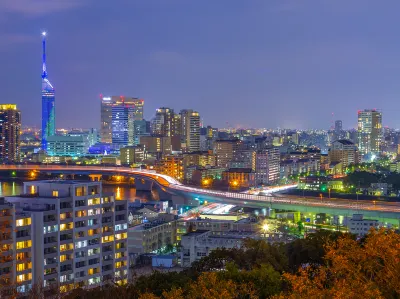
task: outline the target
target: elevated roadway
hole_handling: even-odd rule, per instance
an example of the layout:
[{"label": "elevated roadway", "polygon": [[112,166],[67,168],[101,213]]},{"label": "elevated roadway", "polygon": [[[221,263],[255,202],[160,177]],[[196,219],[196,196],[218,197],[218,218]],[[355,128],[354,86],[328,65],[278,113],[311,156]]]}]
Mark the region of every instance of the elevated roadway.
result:
[{"label": "elevated roadway", "polygon": [[60,165],[0,165],[0,170],[19,171],[36,171],[58,173],[80,173],[91,174],[96,173],[108,175],[123,175],[141,178],[155,182],[164,190],[183,197],[189,200],[199,199],[215,202],[251,207],[298,211],[305,213],[325,213],[335,215],[350,216],[355,213],[361,213],[365,216],[398,225],[400,217],[400,202],[390,202],[360,201],[341,199],[334,199],[304,198],[292,196],[275,196],[271,193],[264,196],[242,193],[227,192],[190,187],[184,185],[172,177],[156,173],[156,171],[135,169],[122,167],[78,166]]}]

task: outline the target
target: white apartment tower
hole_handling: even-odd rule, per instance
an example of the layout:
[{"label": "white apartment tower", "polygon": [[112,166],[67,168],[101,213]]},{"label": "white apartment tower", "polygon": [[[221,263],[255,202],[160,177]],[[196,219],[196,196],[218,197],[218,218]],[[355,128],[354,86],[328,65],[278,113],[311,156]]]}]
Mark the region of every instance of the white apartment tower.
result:
[{"label": "white apartment tower", "polygon": [[[128,271],[127,236],[127,219],[128,213],[126,200],[116,200],[113,195],[103,195],[101,182],[51,181],[24,182],[24,194],[19,196],[7,197],[6,200],[15,206],[16,211],[22,211],[30,215],[30,220],[24,220],[24,223],[31,222],[30,226],[31,234],[29,239],[23,241],[31,243],[21,245],[32,245],[29,250],[31,257],[31,281],[33,285],[41,284],[45,287],[59,287],[61,292],[65,292],[77,286],[88,287],[98,286],[109,281],[120,283],[126,282]],[[16,246],[23,248],[28,246],[20,246]]]}]

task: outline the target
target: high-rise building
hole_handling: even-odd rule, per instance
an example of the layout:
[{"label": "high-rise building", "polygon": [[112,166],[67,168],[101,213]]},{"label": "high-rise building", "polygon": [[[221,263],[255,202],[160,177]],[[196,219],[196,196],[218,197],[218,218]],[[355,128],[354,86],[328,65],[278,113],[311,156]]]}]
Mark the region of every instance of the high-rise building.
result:
[{"label": "high-rise building", "polygon": [[135,141],[134,121],[135,117],[135,108],[131,106],[120,105],[112,107],[112,143],[121,146],[134,145]]},{"label": "high-rise building", "polygon": [[382,136],[382,113],[374,109],[367,110],[362,111],[358,111],[358,147],[361,154],[364,155],[369,154],[373,155],[377,155],[381,152]]},{"label": "high-rise building", "polygon": [[144,120],[135,120],[134,123],[134,144],[137,145],[140,143],[140,137],[145,136],[150,136],[150,131],[151,133],[150,126],[150,122],[143,119]]},{"label": "high-rise building", "polygon": [[180,114],[181,122],[181,141],[185,144],[185,148],[187,152],[198,151],[200,150],[200,117],[199,113],[190,109],[186,110],[181,110]]},{"label": "high-rise building", "polygon": [[346,166],[350,164],[355,164],[359,163],[359,156],[357,147],[351,141],[347,140],[338,140],[333,142],[329,150],[328,154],[330,163],[341,163],[341,171],[343,172]]},{"label": "high-rise building", "polygon": [[13,261],[17,261],[16,278],[17,282],[28,283],[32,286],[41,287],[59,287],[61,292],[66,292],[77,286],[90,288],[100,286],[106,282],[126,283],[128,275],[128,258],[127,243],[128,209],[126,200],[121,200],[108,195],[103,195],[101,182],[54,181],[24,182],[24,194],[19,196],[7,197],[6,201],[12,203],[16,211],[22,211],[26,216],[16,221],[16,229],[23,232],[15,234],[18,238],[12,248],[17,251]]},{"label": "high-rise building", "polygon": [[280,176],[280,153],[278,147],[272,147],[267,149],[257,151],[255,161],[256,159],[256,170],[255,168],[256,176],[256,184],[270,184],[274,183],[278,181]]},{"label": "high-rise building", "polygon": [[152,121],[151,130],[152,135],[171,137],[181,135],[181,123],[179,114],[175,114],[173,109],[163,107],[156,110],[156,114]]},{"label": "high-rise building", "polygon": [[47,137],[55,135],[55,91],[53,86],[48,79],[47,69],[46,64],[46,32],[42,33],[43,38],[42,45],[43,49],[42,64],[42,122],[42,140],[41,144],[42,150],[47,150]]},{"label": "high-rise building", "polygon": [[229,165],[235,156],[241,142],[237,139],[233,139],[235,140],[216,140],[214,143],[214,154],[216,155],[217,161],[217,166],[220,167],[229,168]]},{"label": "high-rise building", "polygon": [[21,112],[17,109],[16,105],[10,104],[4,104],[0,106],[0,159],[4,161],[14,162],[18,162],[20,159],[20,142],[21,120]]},{"label": "high-rise building", "polygon": [[101,116],[100,137],[102,143],[112,143],[112,133],[113,129],[112,125],[113,107],[129,107],[133,114],[133,120],[142,120],[143,118],[144,100],[142,99],[121,96],[117,96],[105,97],[101,95]]},{"label": "high-rise building", "polygon": [[15,290],[19,293],[23,293],[31,289],[32,283],[32,259],[33,257],[31,249],[32,244],[31,237],[32,236],[30,227],[31,223],[31,216],[24,212],[16,212],[12,204],[4,200],[4,198],[0,198],[0,222],[1,234],[0,238],[1,242],[0,271],[0,294],[1,298],[9,298],[13,297]]},{"label": "high-rise building", "polygon": [[342,121],[340,120],[336,120],[335,123],[335,131],[336,133],[340,133],[342,130]]}]

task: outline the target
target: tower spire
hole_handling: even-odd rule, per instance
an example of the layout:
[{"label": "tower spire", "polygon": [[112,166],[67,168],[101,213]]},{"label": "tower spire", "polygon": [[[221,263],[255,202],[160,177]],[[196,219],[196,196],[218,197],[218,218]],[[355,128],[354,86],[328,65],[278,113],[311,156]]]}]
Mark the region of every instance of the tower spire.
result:
[{"label": "tower spire", "polygon": [[42,33],[42,38],[43,36],[42,45],[43,49],[42,64],[42,79],[43,79],[47,78],[46,61],[46,37],[47,33],[45,31],[43,32]]}]

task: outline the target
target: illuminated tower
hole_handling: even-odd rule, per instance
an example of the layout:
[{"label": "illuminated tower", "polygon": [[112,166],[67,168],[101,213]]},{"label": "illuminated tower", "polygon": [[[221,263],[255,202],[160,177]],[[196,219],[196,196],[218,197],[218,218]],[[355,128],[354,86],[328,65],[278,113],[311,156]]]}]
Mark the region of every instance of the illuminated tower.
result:
[{"label": "illuminated tower", "polygon": [[47,137],[55,135],[55,92],[54,88],[48,79],[46,67],[46,32],[43,32],[42,35],[43,39],[42,43],[43,47],[42,78],[42,141],[41,145],[43,150],[47,150]]}]

